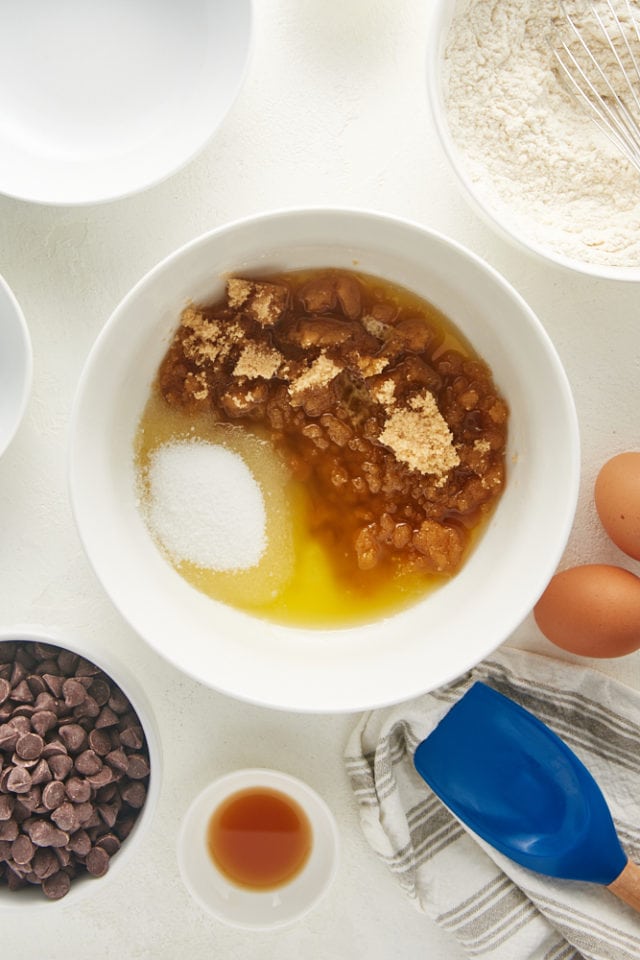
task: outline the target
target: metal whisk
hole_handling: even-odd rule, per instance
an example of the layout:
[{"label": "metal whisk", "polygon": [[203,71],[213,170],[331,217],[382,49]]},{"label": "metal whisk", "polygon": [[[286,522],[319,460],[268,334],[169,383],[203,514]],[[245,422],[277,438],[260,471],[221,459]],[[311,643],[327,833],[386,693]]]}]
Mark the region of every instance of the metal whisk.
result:
[{"label": "metal whisk", "polygon": [[640,172],[640,4],[624,0],[618,0],[617,4],[609,0],[585,0],[584,6],[571,13],[566,4],[561,2],[562,15],[554,25],[559,28],[557,41],[552,43],[553,53],[567,88],[587,111],[592,120]]}]

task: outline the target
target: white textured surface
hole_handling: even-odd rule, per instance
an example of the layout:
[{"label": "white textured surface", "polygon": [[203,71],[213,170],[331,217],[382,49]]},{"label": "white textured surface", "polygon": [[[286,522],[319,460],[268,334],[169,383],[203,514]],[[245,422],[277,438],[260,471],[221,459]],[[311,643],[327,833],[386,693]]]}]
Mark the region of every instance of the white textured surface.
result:
[{"label": "white textured surface", "polygon": [[[0,268],[23,306],[34,342],[34,390],[23,426],[0,464],[0,623],[31,621],[83,633],[95,649],[110,647],[137,671],[157,705],[165,750],[166,774],[154,831],[129,869],[72,914],[61,903],[30,928],[17,916],[2,916],[4,955],[16,958],[206,958],[349,958],[458,960],[460,949],[408,905],[363,840],[340,759],[353,718],[282,714],[231,701],[177,674],[134,636],[110,605],[87,565],[72,520],[66,487],[68,419],[77,380],[89,348],[115,304],[150,266],[184,241],[230,219],[274,207],[324,203],[370,207],[413,218],[461,240],[503,272],[539,314],[565,363],[576,397],[583,442],[583,481],[576,524],[563,564],[600,560],[640,569],[605,540],[592,505],[592,485],[600,463],[615,452],[640,445],[638,398],[640,343],[637,286],[590,279],[549,266],[506,244],[468,210],[437,143],[427,108],[423,79],[427,5],[421,0],[257,0],[254,55],[244,89],[214,142],[182,172],[145,194],[105,206],[80,209],[39,208],[0,198]],[[176,871],[175,842],[179,821],[190,800],[212,778],[240,766],[275,766],[306,780],[324,796],[339,820],[343,849],[339,875],[326,900],[300,924],[272,935],[231,931],[207,917],[187,894]],[[640,688],[640,655],[596,665]],[[529,620],[518,632],[517,642],[553,653]]]}]

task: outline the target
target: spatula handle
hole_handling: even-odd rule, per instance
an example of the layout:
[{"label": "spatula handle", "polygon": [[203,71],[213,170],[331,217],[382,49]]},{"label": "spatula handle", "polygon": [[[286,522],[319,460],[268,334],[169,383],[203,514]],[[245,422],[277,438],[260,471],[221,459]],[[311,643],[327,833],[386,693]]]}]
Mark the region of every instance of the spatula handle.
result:
[{"label": "spatula handle", "polygon": [[640,912],[640,866],[629,860],[620,875],[608,886],[608,889],[618,897],[634,909]]}]

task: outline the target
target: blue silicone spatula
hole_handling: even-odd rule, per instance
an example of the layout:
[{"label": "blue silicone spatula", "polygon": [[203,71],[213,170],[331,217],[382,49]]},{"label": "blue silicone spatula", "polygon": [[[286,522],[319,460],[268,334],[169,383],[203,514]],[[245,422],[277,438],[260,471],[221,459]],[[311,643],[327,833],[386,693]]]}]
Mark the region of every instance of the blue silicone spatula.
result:
[{"label": "blue silicone spatula", "polygon": [[414,757],[415,768],[448,808],[486,842],[516,862],[543,875],[602,884],[632,907],[640,912],[640,866],[630,861],[621,847],[606,800],[591,774],[569,747],[533,714],[484,683],[476,682],[418,747]]}]

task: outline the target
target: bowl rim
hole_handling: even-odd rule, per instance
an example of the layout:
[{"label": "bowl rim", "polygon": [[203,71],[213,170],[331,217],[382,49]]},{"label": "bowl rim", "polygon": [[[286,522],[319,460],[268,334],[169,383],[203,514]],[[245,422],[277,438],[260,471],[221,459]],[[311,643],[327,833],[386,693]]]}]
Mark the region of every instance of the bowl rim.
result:
[{"label": "bowl rim", "polygon": [[[62,192],[55,196],[48,196],[31,191],[7,188],[0,183],[0,195],[17,201],[30,203],[44,207],[82,208],[90,206],[98,206],[115,201],[128,199],[162,184],[189,165],[211,143],[236,102],[249,74],[255,50],[255,0],[243,0],[247,8],[247,27],[245,35],[245,44],[242,67],[237,73],[224,107],[217,116],[215,123],[206,130],[188,153],[171,164],[167,169],[124,188],[112,188],[84,196],[69,196]],[[233,7],[234,0],[224,0]]]},{"label": "bowl rim", "polygon": [[594,264],[554,252],[542,244],[509,226],[476,191],[466,170],[462,155],[451,134],[442,95],[441,73],[442,45],[446,35],[444,22],[449,12],[453,13],[462,0],[433,0],[429,13],[425,57],[428,98],[431,116],[441,146],[463,196],[473,211],[502,238],[521,251],[531,254],[541,263],[554,265],[572,273],[599,279],[631,283],[640,281],[640,266],[618,266],[603,264]]},{"label": "bowl rim", "polygon": [[93,880],[111,882],[136,854],[138,843],[129,841],[143,840],[149,833],[156,815],[163,780],[163,756],[160,730],[154,709],[141,684],[125,663],[111,653],[105,654],[102,649],[94,651],[80,639],[79,632],[73,628],[60,629],[33,623],[20,623],[13,626],[0,622],[0,643],[11,641],[20,643],[29,642],[48,644],[76,653],[95,664],[119,686],[132,704],[144,730],[150,758],[150,775],[146,799],[132,831],[111,859],[107,873],[98,878],[83,876],[72,882],[69,893],[59,900],[50,900],[43,896],[15,897],[3,894],[0,898],[0,914],[20,911],[25,909],[52,910],[57,904],[62,908],[73,907],[104,890],[104,884],[93,884]]},{"label": "bowl rim", "polygon": [[[145,274],[122,299],[102,328],[91,350],[79,379],[71,416],[68,474],[71,505],[79,535],[88,559],[109,598],[132,629],[178,670],[224,694],[261,706],[304,713],[351,712],[385,706],[415,697],[434,687],[433,682],[416,679],[403,686],[402,692],[365,694],[360,690],[334,692],[329,703],[309,695],[311,691],[295,691],[284,701],[263,686],[260,692],[248,692],[238,680],[233,684],[199,674],[193,665],[185,663],[175,650],[171,653],[155,644],[149,633],[137,625],[136,618],[114,598],[111,586],[107,587],[82,523],[80,486],[76,487],[77,435],[84,395],[90,383],[104,343],[136,298],[154,283],[155,279],[198,248],[247,226],[254,228],[273,220],[313,216],[332,221],[342,218],[364,218],[370,222],[386,224],[387,228],[419,233],[454,252],[456,256],[467,260],[487,277],[487,282],[499,289],[534,329],[536,338],[554,374],[554,383],[559,392],[568,433],[565,444],[570,468],[563,480],[566,509],[562,523],[555,528],[555,546],[536,575],[530,608],[542,592],[560,560],[570,533],[577,503],[580,477],[580,439],[576,408],[566,373],[551,339],[535,313],[509,281],[485,260],[457,241],[438,231],[412,220],[365,208],[317,206],[282,208],[251,215],[223,224],[196,237],[171,252]],[[440,676],[437,687],[453,681],[502,644],[520,624],[529,611],[523,609],[510,617],[509,627],[484,645],[480,657],[476,651],[459,660]],[[245,619],[265,631],[266,621],[256,616],[244,615]],[[304,628],[288,628],[275,624],[275,628],[292,635]],[[350,632],[336,628],[330,632],[334,636]],[[360,630],[375,627],[375,623],[355,627]]]},{"label": "bowl rim", "polygon": [[0,439],[0,458],[6,452],[16,435],[21,424],[30,398],[33,382],[33,351],[31,338],[25,315],[17,298],[4,276],[0,275],[0,287],[11,308],[11,315],[15,323],[20,340],[22,354],[21,359],[24,366],[24,375],[22,379],[19,402],[15,412],[13,423],[4,439]]}]

